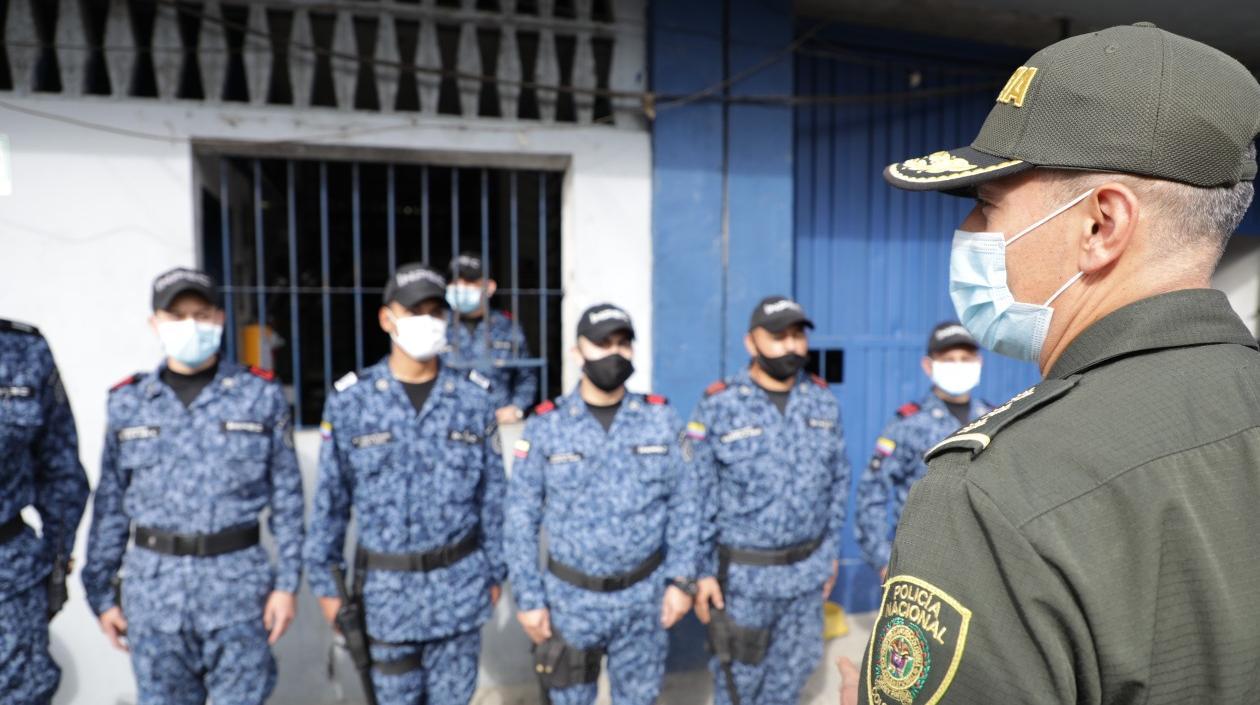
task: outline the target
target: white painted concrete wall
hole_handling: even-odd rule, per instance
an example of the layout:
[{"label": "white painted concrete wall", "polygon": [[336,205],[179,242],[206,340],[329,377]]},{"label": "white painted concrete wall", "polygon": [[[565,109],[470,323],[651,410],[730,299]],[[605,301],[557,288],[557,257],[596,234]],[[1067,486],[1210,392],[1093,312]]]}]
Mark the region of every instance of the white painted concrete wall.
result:
[{"label": "white painted concrete wall", "polygon": [[1232,306],[1254,335],[1260,334],[1260,237],[1235,235],[1230,241],[1220,264],[1213,278],[1213,286],[1225,292]]},{"label": "white painted concrete wall", "polygon": [[[28,97],[6,100],[23,108],[169,138],[154,140],[105,132],[0,108],[0,132],[8,136],[12,150],[13,195],[0,198],[0,316],[31,322],[44,330],[60,366],[77,419],[83,460],[94,486],[97,480],[107,388],[134,370],[152,368],[159,359],[159,346],[146,326],[151,278],[168,267],[195,264],[197,229],[194,206],[192,140],[289,141],[362,147],[509,154],[565,155],[569,160],[562,210],[563,331],[566,348],[572,345],[577,318],[586,306],[605,300],[623,305],[634,317],[639,344],[633,388],[650,389],[652,336],[650,294],[650,142],[646,131],[611,128],[545,127],[508,123],[481,126],[455,119],[407,120],[398,116],[352,115],[320,110],[299,111]],[[133,702],[134,689],[128,659],[108,646],[87,606],[76,575],[71,582],[71,602],[52,625],[55,656],[65,671],[57,705],[108,705]],[[336,701],[324,680],[328,638],[309,593],[303,592],[298,623],[278,647],[280,685],[272,702],[309,705]],[[503,608],[487,628],[482,682],[505,683],[528,679],[524,637]],[[314,484],[318,437],[304,432],[298,442],[308,493]],[[565,386],[575,384],[577,371],[566,356]],[[80,565],[88,521],[83,521],[77,553]],[[354,683],[347,664],[341,661],[342,682]]]}]

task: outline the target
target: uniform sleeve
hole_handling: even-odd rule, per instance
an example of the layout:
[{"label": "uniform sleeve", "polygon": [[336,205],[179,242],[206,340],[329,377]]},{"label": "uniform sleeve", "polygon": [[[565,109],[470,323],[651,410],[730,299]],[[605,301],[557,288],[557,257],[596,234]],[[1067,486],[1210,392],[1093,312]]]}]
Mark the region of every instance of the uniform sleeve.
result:
[{"label": "uniform sleeve", "polygon": [[93,499],[93,511],[85,564],[80,576],[91,608],[98,615],[116,605],[112,581],[119,572],[130,534],[130,518],[124,511],[124,496],[130,481],[127,471],[120,467],[118,461],[118,443],[116,431],[111,423],[107,428],[101,463],[100,477]]},{"label": "uniform sleeve", "polygon": [[848,458],[843,429],[843,421],[837,401],[834,431],[836,438],[836,451],[831,460],[832,478],[828,532],[829,536],[833,542],[833,558],[839,559],[841,542],[851,479],[851,465]]},{"label": "uniform sleeve", "polygon": [[44,422],[34,443],[34,453],[37,463],[35,482],[35,506],[40,515],[44,546],[49,558],[68,559],[72,552],[76,531],[83,514],[89,492],[88,481],[78,454],[77,432],[72,412],[54,361],[49,353],[48,358],[49,373],[44,382],[42,393]]},{"label": "uniform sleeve", "polygon": [[540,566],[539,531],[541,526],[544,500],[544,455],[534,442],[537,418],[527,423],[521,440],[514,451],[515,460],[508,486],[505,514],[504,548],[514,598],[519,609],[525,611],[547,607],[546,597]]},{"label": "uniform sleeve", "polygon": [[[540,368],[536,367],[517,367],[512,369],[510,376],[511,384],[509,404],[523,410],[529,409],[535,402],[538,392]],[[511,325],[510,339],[514,346],[519,352],[517,358],[529,358],[531,354],[523,330],[516,322],[512,320]]]},{"label": "uniform sleeve", "polygon": [[667,514],[665,576],[692,579],[697,577],[699,544],[699,487],[695,464],[685,461],[683,454],[683,432],[681,420],[672,408],[667,410],[671,431],[680,440],[670,445],[668,458],[671,466],[671,474],[675,479],[674,486],[669,498]]},{"label": "uniform sleeve", "polygon": [[700,400],[687,427],[684,442],[692,475],[696,482],[697,544],[697,578],[716,577],[717,571],[716,545],[718,529],[717,521],[718,503],[718,470],[717,463],[708,434],[710,433],[711,407],[705,400]]},{"label": "uniform sleeve", "polygon": [[894,473],[905,472],[898,467],[904,463],[905,449],[899,438],[898,425],[895,420],[887,425],[878,439],[870,461],[863,473],[857,488],[855,527],[856,540],[867,563],[877,571],[888,565],[891,546],[888,505],[891,492],[889,479]]},{"label": "uniform sleeve", "polygon": [[504,522],[503,512],[506,490],[506,481],[499,430],[494,421],[493,410],[484,416],[485,435],[484,444],[484,463],[479,491],[480,497],[482,547],[488,562],[494,584],[501,584],[506,578],[507,569],[504,560],[503,546]]},{"label": "uniform sleeve", "polygon": [[339,591],[332,575],[332,568],[337,567],[345,571],[344,544],[351,511],[352,497],[351,468],[346,453],[338,439],[338,398],[335,392],[325,405],[324,419],[321,423],[321,440],[317,483],[303,552],[308,584],[317,597],[336,597]]},{"label": "uniform sleeve", "polygon": [[884,705],[905,702],[907,697],[946,705],[980,703],[1054,704],[1077,701],[1078,676],[1093,659],[1088,628],[1067,586],[1017,527],[1011,524],[987,494],[961,477],[933,470],[913,488],[895,541],[881,609],[864,657],[859,702]]},{"label": "uniform sleeve", "polygon": [[278,384],[268,384],[268,391],[272,395],[275,408],[271,456],[269,465],[271,481],[270,514],[268,524],[277,546],[277,567],[275,589],[283,592],[296,593],[300,585],[302,558],[304,499],[301,474],[294,449],[293,431],[289,406]]}]

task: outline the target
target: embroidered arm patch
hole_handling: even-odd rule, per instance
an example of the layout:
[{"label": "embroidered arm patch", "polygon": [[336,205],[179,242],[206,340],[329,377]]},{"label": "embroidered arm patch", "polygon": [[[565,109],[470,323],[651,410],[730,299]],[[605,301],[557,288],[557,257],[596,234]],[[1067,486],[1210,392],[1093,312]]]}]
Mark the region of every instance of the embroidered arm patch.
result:
[{"label": "embroidered arm patch", "polygon": [[866,684],[869,703],[873,705],[934,705],[946,694],[963,657],[971,611],[945,592],[925,580],[906,575],[898,575],[886,581],[880,614],[868,645]]}]

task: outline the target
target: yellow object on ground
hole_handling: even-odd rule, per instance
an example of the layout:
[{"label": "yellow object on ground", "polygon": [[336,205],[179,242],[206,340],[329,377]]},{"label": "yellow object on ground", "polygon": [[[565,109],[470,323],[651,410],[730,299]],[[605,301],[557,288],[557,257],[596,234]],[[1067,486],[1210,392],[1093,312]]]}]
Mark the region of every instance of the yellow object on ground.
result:
[{"label": "yellow object on ground", "polygon": [[843,608],[837,603],[827,600],[824,604],[824,640],[829,640],[845,636],[849,631],[849,629]]}]

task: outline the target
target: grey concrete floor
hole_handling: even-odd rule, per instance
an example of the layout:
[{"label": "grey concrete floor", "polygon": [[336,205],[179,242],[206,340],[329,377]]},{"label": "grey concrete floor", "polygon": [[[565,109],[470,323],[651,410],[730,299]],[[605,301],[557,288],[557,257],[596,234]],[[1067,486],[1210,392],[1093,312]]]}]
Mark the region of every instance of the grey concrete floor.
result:
[{"label": "grey concrete floor", "polygon": [[[801,696],[800,705],[838,705],[839,677],[834,664],[843,655],[859,663],[875,620],[876,612],[852,615],[848,615],[849,631],[846,636],[826,642],[823,662],[819,664]],[[713,701],[713,684],[707,671],[690,671],[667,674],[664,691],[657,705],[710,705]],[[536,684],[479,689],[473,700],[473,705],[540,705],[541,701]],[[611,705],[606,677],[601,676],[599,696],[595,705]]]}]

